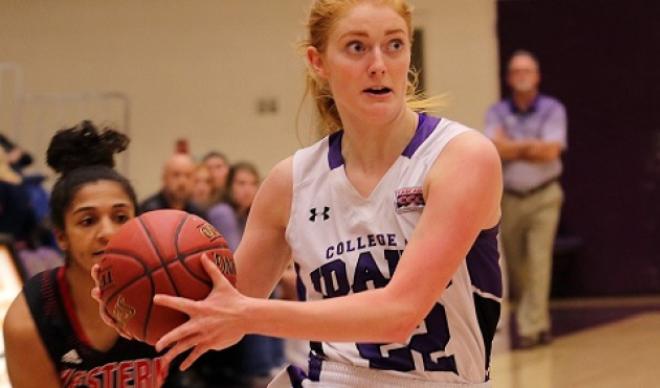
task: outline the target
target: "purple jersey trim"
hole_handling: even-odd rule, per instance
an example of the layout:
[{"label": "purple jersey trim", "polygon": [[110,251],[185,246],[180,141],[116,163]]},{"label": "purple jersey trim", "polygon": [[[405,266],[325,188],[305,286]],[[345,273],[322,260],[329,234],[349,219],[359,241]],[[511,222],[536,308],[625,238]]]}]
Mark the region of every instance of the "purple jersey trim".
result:
[{"label": "purple jersey trim", "polygon": [[320,376],[322,368],[322,364],[323,360],[318,356],[310,352],[308,368],[308,377],[311,381],[318,382],[320,381]]},{"label": "purple jersey trim", "polygon": [[302,381],[308,380],[306,375],[304,371],[300,368],[294,365],[289,365],[286,370],[288,374],[291,384],[292,388],[303,388]]},{"label": "purple jersey trim", "polygon": [[499,255],[497,241],[497,236],[499,229],[499,224],[491,229],[482,230],[477,239],[468,253],[466,261],[472,284],[478,289],[482,291],[487,292],[497,297],[502,297],[502,283],[501,272],[499,264]]},{"label": "purple jersey trim", "polygon": [[437,117],[432,116],[428,116],[424,113],[420,113],[418,125],[415,133],[409,144],[407,146],[401,154],[406,157],[411,158],[416,151],[433,132],[437,126],[441,119]]},{"label": "purple jersey trim", "polygon": [[329,144],[328,158],[329,166],[331,170],[341,166],[344,164],[344,159],[342,154],[341,143],[343,135],[343,130],[334,133],[330,135],[328,140]]},{"label": "purple jersey trim", "polygon": [[[437,126],[441,119],[433,116],[429,116],[424,113],[419,113],[419,121],[414,135],[409,143],[401,154],[406,157],[411,158],[416,151],[433,132]],[[343,134],[343,130],[334,133],[328,137],[329,148],[328,153],[328,162],[331,170],[341,166],[344,164],[341,145]]]},{"label": "purple jersey trim", "polygon": [[304,284],[300,275],[300,267],[298,263],[294,263],[294,265],[296,276],[296,293],[299,301],[305,301],[306,299],[306,288]]}]

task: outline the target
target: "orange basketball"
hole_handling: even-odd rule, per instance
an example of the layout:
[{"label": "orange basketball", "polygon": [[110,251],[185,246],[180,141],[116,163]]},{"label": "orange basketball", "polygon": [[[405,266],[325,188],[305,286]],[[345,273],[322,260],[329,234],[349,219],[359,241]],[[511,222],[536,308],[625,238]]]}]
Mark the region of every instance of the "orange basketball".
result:
[{"label": "orange basketball", "polygon": [[227,279],[234,285],[236,276],[232,253],[228,247],[225,240],[215,228],[199,217],[177,210],[159,210],[146,213],[126,223],[111,239],[106,248],[98,273],[103,307],[108,315],[114,318],[116,323],[135,338],[153,345],[165,334],[188,319],[185,314],[153,303],[154,294],[165,294],[197,300],[205,298],[211,290],[212,283],[201,263],[201,254],[206,253],[213,259]]}]

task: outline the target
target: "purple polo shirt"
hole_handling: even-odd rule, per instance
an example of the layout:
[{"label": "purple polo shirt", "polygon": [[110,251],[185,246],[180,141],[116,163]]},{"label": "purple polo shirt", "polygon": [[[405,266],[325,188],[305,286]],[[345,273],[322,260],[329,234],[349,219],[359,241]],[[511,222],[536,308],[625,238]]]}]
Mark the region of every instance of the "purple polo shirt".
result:
[{"label": "purple polo shirt", "polygon": [[[520,112],[510,99],[503,100],[493,105],[487,113],[484,134],[490,138],[494,138],[496,128],[502,127],[507,135],[514,140],[521,139],[537,139],[550,142],[557,142],[561,144],[563,149],[567,149],[567,129],[565,108],[559,101],[551,97],[539,94],[527,112]],[[562,164],[560,159],[548,162],[532,162],[521,160],[503,161],[503,177],[505,189],[521,192],[530,190],[552,179],[560,176],[562,171]]]}]

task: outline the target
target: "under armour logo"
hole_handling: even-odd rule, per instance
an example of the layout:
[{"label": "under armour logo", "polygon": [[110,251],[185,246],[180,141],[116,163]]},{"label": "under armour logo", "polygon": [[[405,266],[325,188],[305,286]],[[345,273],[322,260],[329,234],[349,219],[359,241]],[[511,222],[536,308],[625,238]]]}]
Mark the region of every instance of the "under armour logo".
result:
[{"label": "under armour logo", "polygon": [[324,221],[329,219],[330,218],[329,214],[330,208],[326,206],[327,207],[323,207],[323,211],[318,213],[317,208],[314,208],[310,209],[311,216],[309,218],[310,221],[315,222],[317,217],[318,216],[322,215]]}]

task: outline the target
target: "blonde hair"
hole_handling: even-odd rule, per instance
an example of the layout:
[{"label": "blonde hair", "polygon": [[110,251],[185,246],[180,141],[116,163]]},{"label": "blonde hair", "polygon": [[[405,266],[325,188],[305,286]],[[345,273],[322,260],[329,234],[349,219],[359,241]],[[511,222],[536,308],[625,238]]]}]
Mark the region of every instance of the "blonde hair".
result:
[{"label": "blonde hair", "polygon": [[[329,34],[338,19],[342,17],[349,9],[361,2],[368,1],[374,3],[391,7],[403,18],[407,26],[410,40],[412,43],[412,6],[405,0],[315,0],[311,8],[307,23],[308,38],[300,42],[300,49],[304,52],[310,47],[315,47],[321,54],[326,50]],[[333,97],[326,83],[318,79],[312,69],[308,66],[306,77],[306,87],[303,100],[309,95],[313,98],[317,112],[319,135],[324,136],[340,130],[343,126]],[[417,92],[417,85],[418,75],[416,69],[410,68],[406,91],[406,103],[408,107],[417,112],[432,110],[440,106],[439,98],[426,98]]]}]

